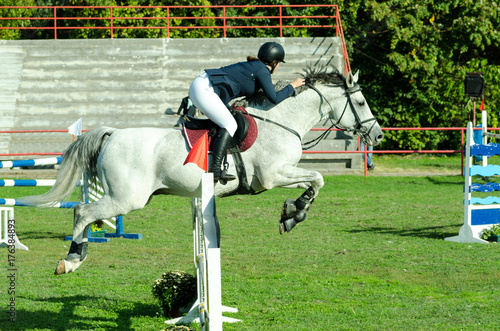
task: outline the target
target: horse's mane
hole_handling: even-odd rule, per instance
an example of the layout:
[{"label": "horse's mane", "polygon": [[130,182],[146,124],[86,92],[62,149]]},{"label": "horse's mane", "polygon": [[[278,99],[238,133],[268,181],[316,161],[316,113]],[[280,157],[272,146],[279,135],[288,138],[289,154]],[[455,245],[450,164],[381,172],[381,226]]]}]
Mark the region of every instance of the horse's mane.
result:
[{"label": "horse's mane", "polygon": [[[307,84],[296,89],[296,95],[297,95],[309,89],[309,86],[313,86],[319,83],[331,84],[340,86],[345,84],[345,77],[333,66],[329,67],[323,65],[319,66],[309,66],[303,69],[303,73],[297,73],[304,78]],[[252,96],[235,101],[233,106],[241,106],[245,107],[249,105],[262,106],[267,100],[263,91],[262,90]],[[279,91],[291,82],[280,80],[274,84],[275,91]]]}]

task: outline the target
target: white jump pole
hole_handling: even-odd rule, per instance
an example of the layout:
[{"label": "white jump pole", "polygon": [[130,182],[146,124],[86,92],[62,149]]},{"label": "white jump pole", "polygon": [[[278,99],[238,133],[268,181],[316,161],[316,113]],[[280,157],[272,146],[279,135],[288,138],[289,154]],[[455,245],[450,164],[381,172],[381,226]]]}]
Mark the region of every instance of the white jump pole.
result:
[{"label": "white jump pole", "polygon": [[194,262],[197,272],[197,278],[198,282],[197,291],[197,299],[189,311],[185,316],[179,318],[168,320],[164,323],[173,324],[181,324],[200,323],[202,330],[218,331],[222,329],[223,322],[230,322],[228,323],[240,322],[240,320],[222,316],[222,312],[237,312],[237,309],[223,306],[221,300],[221,288],[220,231],[216,210],[213,179],[213,173],[206,173],[202,175],[202,191],[201,198],[192,198],[192,204],[193,222]]},{"label": "white jump pole", "polygon": [[0,247],[8,246],[14,244],[15,249],[24,250],[29,250],[28,247],[21,243],[15,232],[14,209],[13,207],[0,207]]}]

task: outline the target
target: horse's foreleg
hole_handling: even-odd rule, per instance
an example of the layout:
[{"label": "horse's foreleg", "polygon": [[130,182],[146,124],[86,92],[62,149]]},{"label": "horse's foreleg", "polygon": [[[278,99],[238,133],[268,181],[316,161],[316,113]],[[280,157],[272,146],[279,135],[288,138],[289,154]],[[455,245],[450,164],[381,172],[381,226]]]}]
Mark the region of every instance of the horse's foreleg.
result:
[{"label": "horse's foreleg", "polygon": [[314,201],[314,197],[316,196],[316,192],[311,185],[296,201],[289,199],[285,201],[282,211],[279,230],[282,235],[285,231],[290,232],[298,223],[303,221],[307,217],[307,212]]},{"label": "horse's foreleg", "polygon": [[296,167],[289,165],[282,165],[275,176],[268,176],[268,181],[264,181],[264,187],[272,187],[307,188],[305,192],[295,201],[288,199],[285,201],[282,211],[280,223],[280,233],[289,232],[300,222],[301,222],[306,218],[306,214],[318,193],[324,184],[323,178],[319,172]]}]

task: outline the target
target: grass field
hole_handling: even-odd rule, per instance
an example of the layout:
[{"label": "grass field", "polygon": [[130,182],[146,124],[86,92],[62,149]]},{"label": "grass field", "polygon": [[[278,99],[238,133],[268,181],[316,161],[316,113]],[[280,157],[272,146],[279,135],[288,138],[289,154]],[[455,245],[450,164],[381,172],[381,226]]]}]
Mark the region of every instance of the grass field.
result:
[{"label": "grass field", "polygon": [[[373,176],[347,175],[325,177],[325,186],[310,210],[308,218],[290,233],[279,236],[278,222],[282,204],[286,198],[298,198],[302,190],[276,189],[255,197],[241,196],[216,200],[222,235],[222,276],[223,304],[238,308],[239,312],[225,315],[240,319],[242,323],[224,325],[225,330],[489,330],[499,329],[500,301],[496,293],[500,285],[500,247],[496,244],[463,244],[444,242],[445,237],[456,235],[463,221],[463,178],[459,176],[375,176],[376,172],[393,162],[390,158],[376,157],[377,167]],[[16,208],[16,229],[21,240],[31,250],[15,252],[16,277],[15,282],[16,322],[9,322],[8,309],[9,300],[8,257],[6,248],[0,249],[0,330],[160,330],[166,327],[159,306],[151,295],[151,284],[163,271],[183,270],[194,274],[192,255],[192,228],[189,199],[158,196],[144,209],[124,217],[126,232],[142,233],[143,240],[112,239],[108,244],[90,244],[88,260],[73,274],[54,276],[55,263],[66,255],[70,244],[62,239],[72,231],[72,210]],[[42,188],[2,188],[0,196],[9,198],[46,190]],[[456,170],[456,161],[443,160]],[[419,164],[437,161],[425,157]],[[199,331],[199,325],[193,324],[192,328]],[[406,160],[397,166],[405,168]]]}]

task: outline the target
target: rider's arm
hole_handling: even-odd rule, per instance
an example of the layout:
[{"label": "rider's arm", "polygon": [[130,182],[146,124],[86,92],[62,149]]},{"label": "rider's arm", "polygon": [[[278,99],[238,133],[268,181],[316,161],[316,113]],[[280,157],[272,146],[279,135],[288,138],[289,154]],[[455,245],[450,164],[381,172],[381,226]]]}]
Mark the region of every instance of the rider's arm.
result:
[{"label": "rider's arm", "polygon": [[258,72],[256,79],[264,92],[269,101],[273,103],[273,104],[277,104],[284,100],[294,93],[294,87],[290,84],[286,85],[281,91],[276,92],[273,84],[271,78],[271,76],[267,67],[263,67],[263,69]]}]

